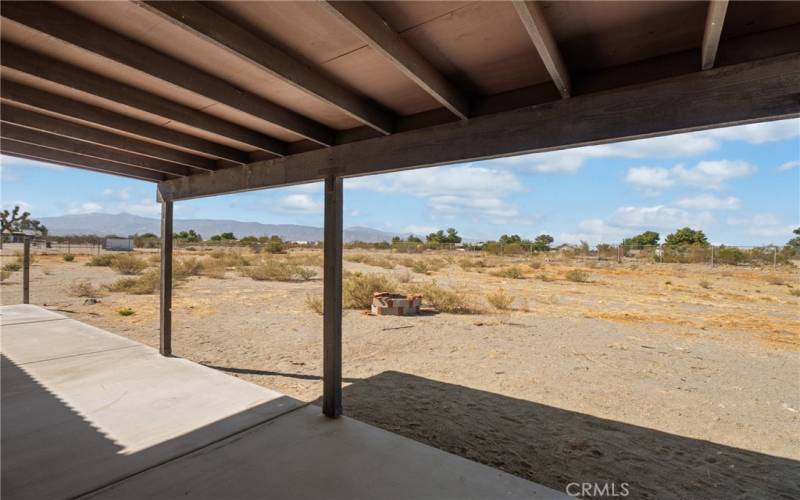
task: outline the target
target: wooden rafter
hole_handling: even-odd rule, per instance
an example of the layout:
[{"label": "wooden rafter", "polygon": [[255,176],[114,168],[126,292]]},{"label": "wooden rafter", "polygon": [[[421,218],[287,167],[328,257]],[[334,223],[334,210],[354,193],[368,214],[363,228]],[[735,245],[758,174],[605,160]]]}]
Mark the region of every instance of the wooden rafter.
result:
[{"label": "wooden rafter", "polygon": [[467,120],[469,116],[469,103],[466,97],[453,85],[429,62],[395,32],[388,25],[375,11],[364,2],[356,1],[332,1],[323,3],[331,13],[340,19],[367,44],[391,62],[404,74],[427,92],[441,104],[462,120]]},{"label": "wooden rafter", "polygon": [[712,68],[714,65],[718,49],[724,21],[728,5],[728,0],[710,0],[708,7],[702,44],[701,56],[702,60],[701,67],[703,71]]},{"label": "wooden rafter", "polygon": [[564,62],[555,40],[550,30],[538,1],[528,1],[514,0],[513,4],[529,36],[559,92],[564,99],[571,96],[571,81],[567,67]]},{"label": "wooden rafter", "polygon": [[330,104],[349,116],[384,134],[392,133],[394,116],[380,105],[332,81],[297,58],[283,51],[267,40],[258,37],[199,2],[149,1],[138,4],[184,29],[211,42],[237,57],[243,59],[298,89]]},{"label": "wooden rafter", "polygon": [[77,15],[53,4],[36,2],[20,2],[3,4],[2,17],[57,39],[144,73],[278,126],[308,139],[327,145],[333,144],[333,132],[327,127],[290,110],[238,88],[227,82]]},{"label": "wooden rafter", "polygon": [[194,155],[145,141],[140,141],[132,138],[32,111],[28,109],[15,107],[4,103],[0,107],[0,120],[4,123],[9,123],[82,141],[167,161],[205,171],[212,171],[217,169],[215,161],[211,159]]}]

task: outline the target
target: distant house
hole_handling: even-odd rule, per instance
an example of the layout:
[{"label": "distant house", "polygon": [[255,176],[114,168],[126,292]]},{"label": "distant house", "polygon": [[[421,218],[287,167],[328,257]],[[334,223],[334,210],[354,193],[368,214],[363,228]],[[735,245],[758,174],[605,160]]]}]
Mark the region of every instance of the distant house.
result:
[{"label": "distant house", "polygon": [[134,248],[134,243],[132,238],[105,238],[104,248],[105,250],[116,251],[132,251]]}]

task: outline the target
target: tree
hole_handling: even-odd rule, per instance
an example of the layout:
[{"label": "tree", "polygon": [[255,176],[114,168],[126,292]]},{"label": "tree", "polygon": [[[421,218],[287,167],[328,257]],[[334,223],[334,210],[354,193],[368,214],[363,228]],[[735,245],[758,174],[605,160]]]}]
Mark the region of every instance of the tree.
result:
[{"label": "tree", "polygon": [[236,240],[236,238],[232,232],[226,232],[218,235],[215,235],[211,236],[210,240],[215,241],[229,241]]},{"label": "tree", "polygon": [[458,234],[456,228],[447,228],[447,234],[445,243],[455,244],[462,243],[462,238]]},{"label": "tree", "polygon": [[510,235],[502,234],[498,241],[502,245],[508,245],[516,243],[521,243],[522,241],[520,236],[516,234]]},{"label": "tree", "polygon": [[532,247],[534,251],[550,251],[550,245],[554,242],[554,238],[547,234],[541,234],[535,238],[534,242]]},{"label": "tree", "polygon": [[418,237],[412,234],[410,234],[407,239],[407,242],[412,243],[422,243],[422,240]]},{"label": "tree", "polygon": [[667,236],[665,239],[665,244],[670,246],[689,245],[708,246],[709,244],[706,236],[702,230],[694,230],[688,227],[684,227]]},{"label": "tree", "polygon": [[3,210],[0,213],[0,233],[8,233],[19,232],[25,230],[31,230],[43,234],[47,234],[47,228],[38,221],[34,219],[30,219],[30,213],[27,211],[20,213],[21,208],[16,204],[10,213],[9,210]]},{"label": "tree", "polygon": [[444,230],[439,230],[434,233],[430,233],[426,238],[427,243],[432,244],[454,244],[461,243],[462,239],[458,234],[456,228],[448,228],[446,235]]},{"label": "tree", "polygon": [[800,252],[800,226],[792,231],[797,236],[788,241],[785,246],[788,249],[795,253]]},{"label": "tree", "polygon": [[630,247],[641,247],[654,246],[658,245],[660,237],[659,233],[652,231],[646,231],[642,233],[633,237],[629,238],[623,240],[623,245]]},{"label": "tree", "polygon": [[202,242],[202,236],[194,231],[195,230],[191,229],[187,231],[182,231],[178,233],[174,233],[173,236],[174,239],[183,241],[188,242]]},{"label": "tree", "polygon": [[400,236],[394,236],[393,238],[392,236],[391,242],[392,244],[396,244],[401,242],[401,240]]}]

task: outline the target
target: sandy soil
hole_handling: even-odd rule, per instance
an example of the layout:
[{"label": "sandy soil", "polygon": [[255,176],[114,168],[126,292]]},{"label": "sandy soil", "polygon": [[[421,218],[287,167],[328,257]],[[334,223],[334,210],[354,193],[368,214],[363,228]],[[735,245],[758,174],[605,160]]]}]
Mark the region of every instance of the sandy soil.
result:
[{"label": "sandy soil", "polygon": [[[467,315],[431,314],[413,318],[373,317],[356,310],[344,313],[344,406],[347,415],[563,491],[568,482],[628,483],[632,498],[797,498],[800,494],[800,298],[790,293],[800,287],[795,269],[712,268],[702,265],[582,263],[590,282],[577,284],[563,278],[576,263],[544,262],[526,270],[525,279],[505,279],[459,268],[457,255],[450,265],[428,276],[413,273],[413,282],[433,281],[463,291],[482,312]],[[174,292],[174,351],[178,355],[304,400],[315,401],[321,393],[321,318],[306,307],[305,296],[322,294],[320,279],[297,283],[257,282],[229,270],[224,280],[194,277]],[[85,256],[66,264],[57,256],[40,257],[32,269],[31,302],[66,312],[72,317],[156,347],[158,295],[107,294],[95,306],[65,294],[71,283],[83,277],[100,286],[120,278],[111,268],[84,267]],[[516,297],[513,311],[497,312],[489,308],[484,295],[501,288]],[[3,304],[19,303],[21,273],[16,273],[0,287]],[[347,261],[347,270],[394,274],[406,271],[401,265],[393,271]],[[129,306],[136,314],[124,318],[115,311]]]}]

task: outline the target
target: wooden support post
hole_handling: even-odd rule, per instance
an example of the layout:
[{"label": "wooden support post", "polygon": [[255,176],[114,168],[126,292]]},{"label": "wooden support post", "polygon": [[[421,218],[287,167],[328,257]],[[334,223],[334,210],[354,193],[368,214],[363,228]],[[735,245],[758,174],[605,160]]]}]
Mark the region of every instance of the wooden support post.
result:
[{"label": "wooden support post", "polygon": [[160,353],[164,356],[171,356],[172,352],[171,339],[171,331],[172,277],[172,262],[173,212],[173,202],[169,201],[162,201],[161,226],[161,266],[160,289]]},{"label": "wooden support post", "polygon": [[343,214],[343,178],[331,175],[325,178],[324,253],[324,272],[323,363],[323,413],[330,418],[335,418],[342,414],[341,390],[342,378],[342,252]]},{"label": "wooden support post", "polygon": [[22,298],[23,304],[29,304],[30,269],[30,244],[31,242],[29,236],[24,236],[23,255],[23,296]]}]

